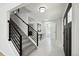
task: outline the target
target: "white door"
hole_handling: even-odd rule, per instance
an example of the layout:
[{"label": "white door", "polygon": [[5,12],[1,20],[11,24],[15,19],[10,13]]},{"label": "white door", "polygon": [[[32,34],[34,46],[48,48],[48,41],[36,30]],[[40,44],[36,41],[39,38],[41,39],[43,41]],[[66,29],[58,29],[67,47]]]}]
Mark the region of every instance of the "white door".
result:
[{"label": "white door", "polygon": [[56,38],[55,39],[56,35],[56,23],[52,22],[46,22],[44,23],[45,27],[45,34],[46,38],[47,38],[55,40]]}]

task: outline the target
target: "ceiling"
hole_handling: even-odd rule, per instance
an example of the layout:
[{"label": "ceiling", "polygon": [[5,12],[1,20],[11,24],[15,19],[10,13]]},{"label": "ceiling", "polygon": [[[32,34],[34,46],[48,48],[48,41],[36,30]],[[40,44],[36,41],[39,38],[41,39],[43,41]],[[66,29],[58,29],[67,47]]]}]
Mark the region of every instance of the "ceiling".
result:
[{"label": "ceiling", "polygon": [[[62,19],[63,16],[67,7],[67,3],[32,3],[28,4],[25,4],[25,9],[28,10],[29,14],[35,18],[36,20],[43,21],[53,21],[51,20],[55,21],[54,20]],[[45,7],[46,9],[47,10],[43,13],[40,13],[39,10],[40,7]]]}]

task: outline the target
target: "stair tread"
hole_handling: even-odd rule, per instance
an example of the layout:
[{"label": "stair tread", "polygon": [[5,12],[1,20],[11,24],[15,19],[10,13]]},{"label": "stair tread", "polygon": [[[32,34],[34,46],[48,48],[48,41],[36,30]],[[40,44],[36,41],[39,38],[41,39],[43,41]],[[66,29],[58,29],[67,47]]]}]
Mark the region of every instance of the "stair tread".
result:
[{"label": "stair tread", "polygon": [[30,42],[30,40],[28,39],[24,39],[23,41],[22,39],[22,44],[26,44]]},{"label": "stair tread", "polygon": [[22,39],[22,42],[29,41],[31,40],[28,39]]},{"label": "stair tread", "polygon": [[17,26],[18,27],[16,27],[18,31],[19,31],[22,36],[26,36],[24,32]]},{"label": "stair tread", "polygon": [[31,45],[34,45],[30,42],[26,43],[28,44],[22,44],[22,48],[23,50]]},{"label": "stair tread", "polygon": [[26,56],[33,52],[36,48],[36,47],[32,45],[33,46],[31,46],[24,50],[23,51],[22,55],[25,56]]}]

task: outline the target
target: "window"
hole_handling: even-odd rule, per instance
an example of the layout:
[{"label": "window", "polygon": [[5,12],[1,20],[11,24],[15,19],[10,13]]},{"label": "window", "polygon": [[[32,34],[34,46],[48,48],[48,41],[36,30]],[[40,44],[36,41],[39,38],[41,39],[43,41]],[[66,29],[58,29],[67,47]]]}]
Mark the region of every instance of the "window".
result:
[{"label": "window", "polygon": [[68,15],[68,23],[72,21],[72,7],[69,11],[67,17]]}]

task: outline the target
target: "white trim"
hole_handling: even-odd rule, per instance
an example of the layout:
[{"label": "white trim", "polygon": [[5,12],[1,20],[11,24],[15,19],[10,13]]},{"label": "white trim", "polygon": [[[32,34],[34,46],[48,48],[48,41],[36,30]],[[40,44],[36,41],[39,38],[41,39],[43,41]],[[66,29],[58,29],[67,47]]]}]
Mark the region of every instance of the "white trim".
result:
[{"label": "white trim", "polygon": [[28,38],[30,39],[33,44],[34,42],[34,44],[37,48],[37,45],[35,41],[30,37]]}]

